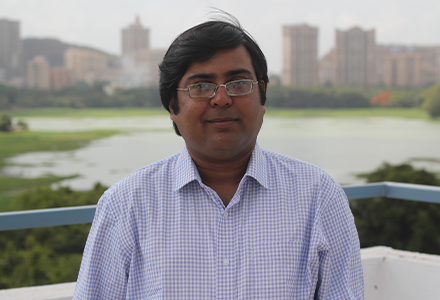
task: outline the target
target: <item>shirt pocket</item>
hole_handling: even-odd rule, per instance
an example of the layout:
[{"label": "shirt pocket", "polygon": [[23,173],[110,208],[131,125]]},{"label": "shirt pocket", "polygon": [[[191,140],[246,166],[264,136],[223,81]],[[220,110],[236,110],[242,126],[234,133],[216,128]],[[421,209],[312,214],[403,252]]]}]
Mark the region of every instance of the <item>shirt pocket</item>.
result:
[{"label": "shirt pocket", "polygon": [[254,254],[254,268],[255,272],[254,276],[255,280],[254,284],[256,291],[257,299],[275,299],[279,300],[286,299],[292,299],[294,282],[297,272],[301,248],[301,243],[294,241],[277,241],[262,243],[255,245],[253,250]]}]

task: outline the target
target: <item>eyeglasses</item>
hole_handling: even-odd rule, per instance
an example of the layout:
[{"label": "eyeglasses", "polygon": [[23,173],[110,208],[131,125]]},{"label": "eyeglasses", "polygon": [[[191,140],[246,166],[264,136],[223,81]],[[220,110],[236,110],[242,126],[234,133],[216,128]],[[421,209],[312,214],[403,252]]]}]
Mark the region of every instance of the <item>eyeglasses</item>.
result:
[{"label": "eyeglasses", "polygon": [[218,89],[221,86],[225,87],[226,91],[229,96],[240,96],[249,94],[253,92],[253,85],[258,83],[258,81],[253,81],[250,79],[244,79],[227,82],[229,83],[217,85],[213,83],[197,83],[189,85],[185,88],[177,88],[177,90],[182,91],[188,91],[189,97],[193,99],[199,99],[212,98],[215,96]]}]

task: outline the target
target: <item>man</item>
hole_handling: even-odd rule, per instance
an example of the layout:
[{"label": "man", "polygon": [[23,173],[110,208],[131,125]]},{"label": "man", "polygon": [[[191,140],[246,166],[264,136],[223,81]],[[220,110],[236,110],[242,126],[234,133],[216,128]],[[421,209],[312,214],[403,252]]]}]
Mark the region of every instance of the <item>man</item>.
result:
[{"label": "man", "polygon": [[363,279],[358,236],[345,194],[335,180],[318,168],[307,163],[261,149],[256,142],[266,109],[264,105],[268,78],[265,57],[253,39],[237,24],[220,21],[210,21],[191,28],[180,35],[171,45],[160,66],[160,91],[163,105],[170,113],[176,133],[185,139],[185,147],[182,152],[141,169],[112,186],[100,199],[86,246],[76,288],[74,299],[363,299]]}]

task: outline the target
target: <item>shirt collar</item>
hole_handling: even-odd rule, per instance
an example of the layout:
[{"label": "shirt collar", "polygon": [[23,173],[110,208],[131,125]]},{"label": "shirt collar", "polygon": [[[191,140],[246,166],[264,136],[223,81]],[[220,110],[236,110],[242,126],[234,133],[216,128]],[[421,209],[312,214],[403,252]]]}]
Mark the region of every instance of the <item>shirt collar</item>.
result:
[{"label": "shirt collar", "polygon": [[[194,162],[189,154],[185,145],[180,154],[176,162],[174,190],[176,191],[180,189],[187,184],[195,180],[202,182],[196,166]],[[268,189],[268,184],[266,160],[264,155],[257,142],[253,151],[244,177],[248,176],[253,178],[263,186]]]},{"label": "shirt collar", "polygon": [[176,162],[174,190],[176,191],[180,189],[184,186],[192,181],[197,180],[201,182],[201,179],[196,166],[194,162],[189,154],[187,149],[185,144]]},{"label": "shirt collar", "polygon": [[253,178],[263,186],[266,188],[269,188],[268,181],[267,166],[266,159],[258,143],[256,143],[256,145],[251,156],[245,176],[248,176]]}]

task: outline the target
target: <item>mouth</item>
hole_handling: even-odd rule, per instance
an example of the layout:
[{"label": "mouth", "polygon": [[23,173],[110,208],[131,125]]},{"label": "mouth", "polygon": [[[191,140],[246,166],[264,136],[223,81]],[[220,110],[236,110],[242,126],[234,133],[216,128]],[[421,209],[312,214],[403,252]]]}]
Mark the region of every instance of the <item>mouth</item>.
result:
[{"label": "mouth", "polygon": [[226,117],[227,118],[217,118],[206,121],[211,124],[215,127],[220,128],[227,128],[231,126],[236,122],[239,121],[237,120],[239,119]]}]

